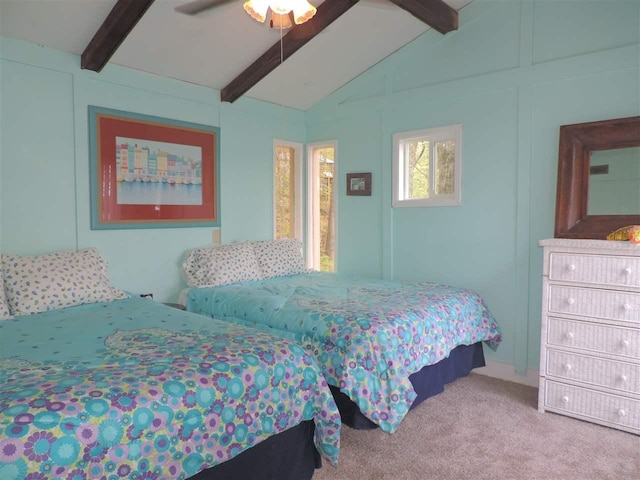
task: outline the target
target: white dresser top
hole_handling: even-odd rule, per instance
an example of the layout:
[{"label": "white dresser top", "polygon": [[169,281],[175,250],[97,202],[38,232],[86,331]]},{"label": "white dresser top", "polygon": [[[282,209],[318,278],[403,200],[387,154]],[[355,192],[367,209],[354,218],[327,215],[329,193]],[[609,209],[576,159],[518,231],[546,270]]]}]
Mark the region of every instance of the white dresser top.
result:
[{"label": "white dresser top", "polygon": [[622,255],[640,256],[640,244],[633,244],[628,241],[614,241],[602,240],[580,239],[571,239],[554,238],[539,240],[539,246],[544,247],[558,248],[567,251],[574,249],[587,253],[605,253],[609,252]]}]

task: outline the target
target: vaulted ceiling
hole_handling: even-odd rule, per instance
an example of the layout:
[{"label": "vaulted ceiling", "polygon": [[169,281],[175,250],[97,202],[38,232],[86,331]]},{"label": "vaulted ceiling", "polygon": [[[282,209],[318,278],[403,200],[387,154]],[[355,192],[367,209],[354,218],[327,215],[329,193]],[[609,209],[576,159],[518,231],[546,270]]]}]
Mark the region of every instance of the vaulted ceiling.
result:
[{"label": "vaulted ceiling", "polygon": [[107,64],[115,64],[218,89],[223,101],[232,102],[243,95],[270,102],[304,110],[431,28],[443,34],[458,29],[458,11],[471,0],[337,0],[311,1],[319,10],[310,21],[281,32],[250,18],[242,7],[243,0],[233,1],[195,15],[186,15],[174,9],[190,0],[0,0],[0,32],[3,36],[17,38],[48,47],[81,55],[81,68],[100,72]]}]

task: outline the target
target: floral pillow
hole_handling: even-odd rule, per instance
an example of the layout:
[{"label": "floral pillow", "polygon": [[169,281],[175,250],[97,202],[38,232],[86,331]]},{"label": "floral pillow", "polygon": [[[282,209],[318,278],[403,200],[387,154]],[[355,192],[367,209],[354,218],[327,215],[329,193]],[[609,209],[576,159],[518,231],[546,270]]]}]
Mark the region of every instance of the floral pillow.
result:
[{"label": "floral pillow", "polygon": [[183,270],[188,285],[198,287],[212,287],[235,283],[260,280],[260,270],[251,243],[243,242],[217,246],[196,248],[189,252],[183,264]]},{"label": "floral pillow", "polygon": [[293,275],[306,273],[307,271],[302,252],[302,242],[297,239],[280,239],[276,240],[252,242],[253,246],[261,271],[263,280],[275,277]]},{"label": "floral pillow", "polygon": [[8,306],[13,315],[22,315],[35,313],[83,304],[111,301],[128,297],[126,293],[111,286],[107,273],[107,264],[95,247],[76,251],[64,251],[38,256],[22,256],[2,254],[2,267]]},{"label": "floral pillow", "polygon": [[2,269],[0,267],[0,320],[3,320],[11,318],[10,310],[6,301],[5,293],[4,288],[4,282],[2,273]]}]

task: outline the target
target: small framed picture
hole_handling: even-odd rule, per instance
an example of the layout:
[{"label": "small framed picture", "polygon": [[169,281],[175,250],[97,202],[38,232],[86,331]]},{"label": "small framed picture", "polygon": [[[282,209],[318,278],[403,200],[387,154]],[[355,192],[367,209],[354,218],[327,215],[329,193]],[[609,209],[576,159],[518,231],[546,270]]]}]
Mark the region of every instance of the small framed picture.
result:
[{"label": "small framed picture", "polygon": [[373,175],[369,172],[367,173],[347,173],[347,195],[354,196],[371,196],[371,175]]}]

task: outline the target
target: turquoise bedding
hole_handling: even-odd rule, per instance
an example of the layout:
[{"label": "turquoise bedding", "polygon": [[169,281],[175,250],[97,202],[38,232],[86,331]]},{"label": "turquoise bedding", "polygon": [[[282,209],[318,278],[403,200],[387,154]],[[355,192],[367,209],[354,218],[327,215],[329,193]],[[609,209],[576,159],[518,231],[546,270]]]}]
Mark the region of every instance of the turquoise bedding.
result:
[{"label": "turquoise bedding", "polygon": [[345,276],[323,272],[313,272],[308,274],[274,278],[262,281],[227,285],[219,287],[190,289],[187,296],[187,310],[236,323],[277,332],[282,337],[296,341],[316,360],[329,384],[336,386],[356,403],[363,414],[387,432],[395,431],[416,397],[408,375],[443,359],[458,345],[469,345],[482,341],[495,350],[501,341],[501,331],[482,299],[474,292],[460,288],[423,282],[396,282]]},{"label": "turquoise bedding", "polygon": [[318,450],[331,464],[336,465],[339,451],[340,418],[330,391],[314,360],[296,345],[253,329],[212,320],[137,297],[113,302],[79,306],[0,321],[0,479],[49,479],[186,478],[231,458],[263,440],[309,419],[316,423],[315,440]]}]

